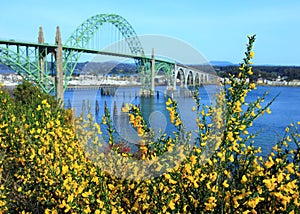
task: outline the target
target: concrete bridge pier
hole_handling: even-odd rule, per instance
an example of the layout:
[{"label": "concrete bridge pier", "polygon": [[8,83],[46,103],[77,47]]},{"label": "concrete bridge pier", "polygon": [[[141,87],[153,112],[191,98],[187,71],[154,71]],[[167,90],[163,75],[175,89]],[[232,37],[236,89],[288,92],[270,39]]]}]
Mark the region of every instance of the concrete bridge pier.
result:
[{"label": "concrete bridge pier", "polygon": [[151,63],[146,66],[142,65],[141,68],[141,80],[142,86],[140,92],[140,96],[145,97],[153,97],[155,94],[155,63],[154,50],[152,47],[152,53],[151,60],[150,60],[146,63]]},{"label": "concrete bridge pier", "polygon": [[[42,81],[43,81],[45,68],[45,60],[46,56],[45,51],[41,48],[39,48],[39,62],[40,72],[39,76]],[[43,44],[44,42],[44,36],[43,31],[41,26],[39,29],[38,43]]]},{"label": "concrete bridge pier", "polygon": [[186,89],[188,88],[188,81],[189,73],[185,68],[184,71],[184,79],[183,83],[184,81],[183,88]]},{"label": "concrete bridge pier", "polygon": [[56,99],[63,103],[64,101],[64,95],[63,76],[63,69],[62,52],[62,48],[61,35],[59,26],[57,26],[56,33],[55,44],[56,42],[57,47],[55,51],[56,63],[56,76],[55,81],[56,93]]},{"label": "concrete bridge pier", "polygon": [[151,62],[151,96],[154,96],[155,88],[155,63],[154,52],[154,48],[152,48],[152,53],[151,57],[152,55]]},{"label": "concrete bridge pier", "polygon": [[174,92],[176,89],[176,83],[177,77],[177,73],[178,67],[177,69],[177,64],[175,64],[174,69],[174,75],[173,88]]}]

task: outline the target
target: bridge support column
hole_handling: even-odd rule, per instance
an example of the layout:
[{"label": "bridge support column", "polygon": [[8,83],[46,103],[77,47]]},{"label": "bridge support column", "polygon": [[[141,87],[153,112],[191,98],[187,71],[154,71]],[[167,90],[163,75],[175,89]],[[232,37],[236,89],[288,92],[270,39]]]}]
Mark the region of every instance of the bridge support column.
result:
[{"label": "bridge support column", "polygon": [[186,68],[184,71],[184,76],[183,80],[184,80],[183,84],[183,88],[187,89],[188,87],[188,82],[189,72]]},{"label": "bridge support column", "polygon": [[152,52],[151,67],[151,96],[154,96],[155,90],[155,63],[154,52],[154,48],[152,48]]},{"label": "bridge support column", "polygon": [[174,76],[173,89],[175,92],[176,88],[176,84],[178,72],[177,64],[175,62],[174,69]]},{"label": "bridge support column", "polygon": [[59,101],[63,103],[64,101],[64,96],[63,77],[63,71],[62,52],[62,46],[60,30],[59,26],[57,26],[56,35],[56,41],[55,41],[57,46],[56,53],[56,77],[55,81],[56,89],[56,96],[57,100],[61,100]]},{"label": "bridge support column", "polygon": [[[41,48],[39,48],[39,61],[40,73],[39,75],[40,81],[43,81],[44,77],[45,65],[45,53],[44,53],[45,51]],[[39,30],[38,43],[43,44],[44,42],[44,37],[42,27],[40,27]]]},{"label": "bridge support column", "polygon": [[192,75],[193,73],[192,82],[193,80],[192,85],[194,88],[196,85],[196,75],[193,71]]}]

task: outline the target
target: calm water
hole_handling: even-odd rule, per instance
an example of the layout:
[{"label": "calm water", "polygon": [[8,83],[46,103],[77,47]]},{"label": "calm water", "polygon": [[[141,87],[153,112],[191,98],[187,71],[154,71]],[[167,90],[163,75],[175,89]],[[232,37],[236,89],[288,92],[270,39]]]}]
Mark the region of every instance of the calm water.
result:
[{"label": "calm water", "polygon": [[271,100],[277,95],[279,95],[270,107],[272,112],[271,114],[266,114],[259,118],[254,122],[252,130],[259,131],[261,132],[255,141],[256,145],[260,146],[264,149],[264,153],[269,153],[271,150],[273,145],[284,135],[286,127],[293,122],[300,121],[300,87],[276,87],[260,86],[257,90],[253,91],[249,94],[249,99],[253,100],[262,95],[265,91],[269,91],[265,103]]},{"label": "calm water", "polygon": [[[119,87],[114,90],[113,94],[111,90],[110,95],[104,95],[103,91],[95,89],[87,90],[67,90],[65,93],[65,99],[66,107],[71,106],[76,110],[76,115],[79,115],[82,111],[94,113],[96,121],[100,124],[104,109],[105,102],[112,115],[114,125],[116,129],[116,135],[118,141],[122,141],[134,143],[139,141],[135,131],[128,123],[128,119],[127,115],[121,113],[122,104],[133,103],[141,106],[144,117],[150,126],[157,132],[161,130],[166,133],[171,134],[174,129],[173,125],[169,123],[169,116],[165,106],[168,96],[164,95],[164,87],[156,87],[156,95],[152,98],[141,98],[139,95],[139,87]],[[259,86],[256,90],[249,93],[247,100],[256,100],[257,96],[261,96],[268,90],[269,94],[266,98],[265,104],[278,94],[280,94],[271,106],[272,115],[266,114],[256,120],[253,125],[250,131],[259,132],[258,136],[255,140],[255,145],[262,147],[264,155],[268,154],[277,140],[284,134],[285,128],[292,122],[300,121],[300,87],[275,87]],[[191,110],[195,104],[191,98],[182,96],[180,99],[178,93],[169,96],[174,96],[178,103],[179,109],[184,122],[188,130],[195,130],[194,118],[197,116]],[[216,91],[215,86],[205,86],[200,89],[201,102],[206,105],[210,103]],[[96,113],[96,102],[97,102],[100,110]],[[102,127],[103,132],[106,127]],[[183,95],[182,90],[180,95]]]}]

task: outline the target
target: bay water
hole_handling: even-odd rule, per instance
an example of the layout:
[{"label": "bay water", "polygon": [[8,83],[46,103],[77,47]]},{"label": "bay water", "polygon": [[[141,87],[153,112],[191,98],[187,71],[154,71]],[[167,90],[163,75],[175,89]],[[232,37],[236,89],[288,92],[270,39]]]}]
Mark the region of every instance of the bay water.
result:
[{"label": "bay water", "polygon": [[[188,130],[195,130],[195,123],[196,113],[192,112],[192,108],[195,104],[192,98],[186,95],[186,91],[179,90],[173,94],[166,94],[164,86],[156,86],[155,97],[142,98],[139,94],[140,88],[135,86],[130,87],[125,87],[86,89],[75,88],[69,89],[65,92],[65,104],[67,108],[72,107],[78,117],[82,112],[86,113],[89,112],[93,114],[97,123],[101,124],[102,118],[105,104],[111,113],[113,124],[116,130],[117,141],[122,142],[138,143],[139,139],[136,132],[129,123],[127,114],[122,113],[121,108],[128,103],[132,103],[140,106],[144,117],[150,127],[152,127],[156,133],[162,132],[171,135],[176,128],[169,122],[169,113],[166,109],[166,102],[169,97],[173,97],[178,103],[179,111]],[[253,126],[247,131],[252,132],[257,132],[258,136],[254,140],[254,145],[262,148],[262,153],[264,157],[271,152],[272,148],[280,138],[284,135],[285,129],[288,125],[294,122],[300,121],[300,87],[268,86],[258,86],[257,89],[249,93],[246,99],[248,101],[255,101],[257,97],[261,97],[265,92],[269,93],[266,97],[265,101],[262,106],[266,105],[270,101],[277,96],[270,108],[272,113],[263,115],[254,121]],[[214,95],[218,89],[213,85],[202,86],[199,90],[202,105],[210,105],[214,99]],[[102,125],[102,130],[105,136],[105,126]]]}]

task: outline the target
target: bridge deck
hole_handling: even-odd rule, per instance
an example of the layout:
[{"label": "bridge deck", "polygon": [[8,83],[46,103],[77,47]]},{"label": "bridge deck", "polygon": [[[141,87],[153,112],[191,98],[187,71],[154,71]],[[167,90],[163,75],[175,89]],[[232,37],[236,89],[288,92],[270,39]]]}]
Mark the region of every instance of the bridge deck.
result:
[{"label": "bridge deck", "polygon": [[[142,56],[130,54],[118,53],[106,51],[91,49],[76,47],[71,47],[63,45],[63,50],[70,51],[82,52],[86,53],[97,54],[113,56],[136,59],[144,59],[151,60],[151,57],[146,56]],[[32,43],[19,41],[11,40],[0,40],[0,44],[4,45],[19,46],[29,47],[40,48],[46,48],[54,51],[57,46],[57,45],[45,43]],[[171,64],[175,64],[177,62],[163,59],[155,59],[155,61],[160,62],[166,62]]]},{"label": "bridge deck", "polygon": [[[71,47],[63,45],[62,48],[66,51],[72,51],[85,53],[96,54],[106,55],[119,57],[137,59],[151,60],[151,56],[140,56],[132,54],[117,53],[113,52],[91,49],[76,47]],[[33,43],[20,41],[16,41],[11,39],[12,40],[0,40],[0,45],[17,46],[30,47],[39,48],[43,48],[48,49],[48,52],[54,52],[57,47],[58,46],[54,44],[42,43]],[[207,72],[196,69],[183,64],[175,61],[164,59],[155,58],[155,62],[172,64],[175,65],[185,68],[189,69],[203,73],[207,73]]]}]

